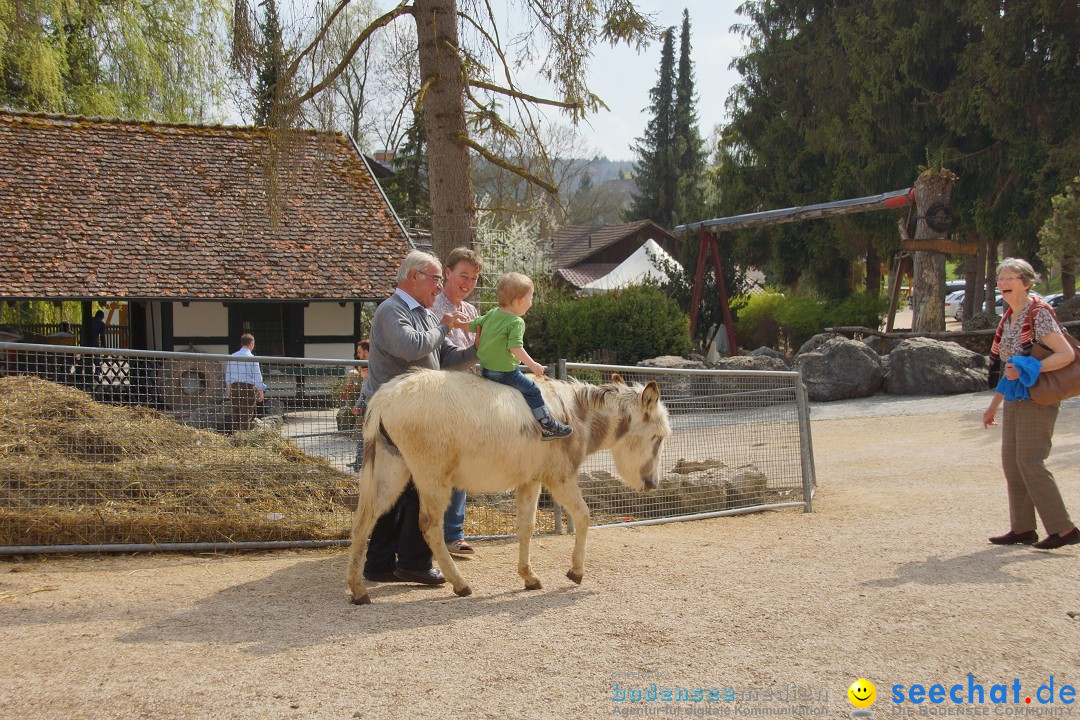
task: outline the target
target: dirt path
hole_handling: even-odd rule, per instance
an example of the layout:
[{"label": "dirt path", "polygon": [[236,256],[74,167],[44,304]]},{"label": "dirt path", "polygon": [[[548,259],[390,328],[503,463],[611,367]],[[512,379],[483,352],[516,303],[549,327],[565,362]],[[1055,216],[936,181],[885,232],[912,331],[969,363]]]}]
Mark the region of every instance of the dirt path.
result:
[{"label": "dirt path", "polygon": [[[457,599],[446,588],[376,585],[371,606],[354,608],[345,601],[344,551],[47,558],[0,562],[0,708],[12,718],[595,718],[622,713],[687,716],[690,711],[846,717],[851,710],[845,689],[860,676],[878,685],[877,717],[972,706],[891,704],[892,685],[967,684],[968,672],[986,688],[1019,680],[1032,705],[982,706],[992,715],[1014,710],[1054,708],[1080,714],[1080,704],[1039,706],[1033,692],[1054,676],[1055,688],[1080,685],[1080,622],[1066,613],[1080,611],[1080,548],[1051,553],[989,546],[985,536],[1008,529],[1004,487],[997,461],[999,433],[979,427],[983,399],[977,396],[940,403],[964,412],[926,413],[933,407],[908,405],[909,415],[886,415],[887,401],[847,418],[837,403],[814,413],[813,438],[820,486],[813,514],[783,511],[653,527],[600,530],[591,534],[585,581],[579,588],[565,579],[572,538],[547,538],[534,543],[535,566],[546,588],[526,593],[515,573],[516,546],[484,543],[476,559],[461,562],[476,595]],[[1070,401],[1061,412],[1051,464],[1074,517],[1080,517],[1080,401]],[[629,702],[614,698],[650,684],[672,688],[732,688],[731,702]],[[804,696],[794,702],[780,699],[793,691]]]}]

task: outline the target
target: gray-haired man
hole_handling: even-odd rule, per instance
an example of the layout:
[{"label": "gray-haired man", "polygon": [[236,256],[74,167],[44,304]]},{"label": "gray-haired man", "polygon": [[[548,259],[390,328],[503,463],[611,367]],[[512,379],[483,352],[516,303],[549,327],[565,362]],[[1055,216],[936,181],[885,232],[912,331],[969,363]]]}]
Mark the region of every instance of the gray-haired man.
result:
[{"label": "gray-haired man", "polygon": [[[446,339],[453,324],[465,320],[461,313],[448,313],[438,320],[430,310],[443,286],[442,266],[436,257],[414,250],[402,261],[397,274],[397,289],[391,297],[380,305],[373,316],[370,337],[369,374],[362,387],[362,398],[370,399],[382,384],[412,368],[440,368],[476,363],[475,347],[457,348]],[[432,566],[432,554],[423,537],[419,524],[419,497],[411,481],[393,508],[378,520],[371,534],[364,571],[365,578],[372,581],[401,581],[437,584],[445,582],[442,572]]]}]

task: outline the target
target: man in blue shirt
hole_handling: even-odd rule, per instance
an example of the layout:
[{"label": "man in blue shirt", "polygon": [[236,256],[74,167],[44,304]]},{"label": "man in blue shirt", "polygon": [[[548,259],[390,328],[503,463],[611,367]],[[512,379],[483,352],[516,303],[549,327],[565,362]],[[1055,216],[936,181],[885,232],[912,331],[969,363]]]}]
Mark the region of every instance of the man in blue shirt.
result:
[{"label": "man in blue shirt", "polygon": [[[253,424],[256,403],[263,401],[266,387],[264,383],[259,363],[255,361],[229,361],[226,365],[225,378],[227,395],[230,401],[232,413],[232,432],[241,432],[250,430]],[[233,353],[233,357],[253,357],[254,337],[248,332],[240,337],[241,348]]]}]

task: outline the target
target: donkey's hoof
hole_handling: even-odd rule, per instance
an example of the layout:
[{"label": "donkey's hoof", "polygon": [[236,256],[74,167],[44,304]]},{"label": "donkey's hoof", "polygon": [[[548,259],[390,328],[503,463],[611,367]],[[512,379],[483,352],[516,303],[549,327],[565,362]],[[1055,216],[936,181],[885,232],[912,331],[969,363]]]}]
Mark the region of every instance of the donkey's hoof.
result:
[{"label": "donkey's hoof", "polygon": [[566,577],[573,581],[573,582],[577,584],[581,584],[583,578],[583,574],[571,570],[567,572]]},{"label": "donkey's hoof", "polygon": [[371,604],[370,595],[365,594],[359,597],[351,597],[351,603],[355,605],[362,605]]},{"label": "donkey's hoof", "polygon": [[528,590],[538,590],[542,589],[542,583],[538,580],[534,580],[525,584],[525,588]]},{"label": "donkey's hoof", "polygon": [[454,591],[457,596],[463,597],[471,596],[472,592],[471,587],[467,585],[461,588]]}]

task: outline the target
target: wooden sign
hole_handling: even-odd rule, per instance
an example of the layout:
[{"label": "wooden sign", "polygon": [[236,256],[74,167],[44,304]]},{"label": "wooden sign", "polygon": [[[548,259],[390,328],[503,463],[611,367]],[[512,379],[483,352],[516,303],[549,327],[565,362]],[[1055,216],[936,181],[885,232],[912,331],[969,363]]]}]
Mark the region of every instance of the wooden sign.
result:
[{"label": "wooden sign", "polygon": [[904,239],[900,241],[900,250],[905,251],[931,251],[949,254],[960,254],[975,255],[978,251],[978,243],[939,239],[926,239],[922,240]]}]

